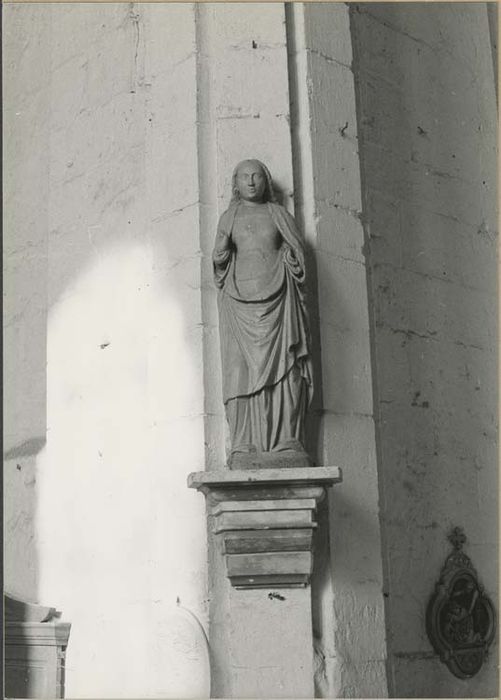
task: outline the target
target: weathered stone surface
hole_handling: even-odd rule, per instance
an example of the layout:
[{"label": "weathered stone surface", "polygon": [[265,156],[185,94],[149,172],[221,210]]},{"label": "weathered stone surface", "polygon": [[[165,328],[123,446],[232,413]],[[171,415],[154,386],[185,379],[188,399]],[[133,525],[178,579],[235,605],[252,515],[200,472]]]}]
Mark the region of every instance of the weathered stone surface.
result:
[{"label": "weathered stone surface", "polygon": [[[232,471],[211,471],[189,475],[188,485],[203,492],[207,497],[209,521],[213,528],[210,574],[214,592],[218,592],[218,606],[213,607],[211,630],[218,642],[224,642],[224,656],[213,655],[213,680],[212,695],[228,697],[263,697],[270,694],[276,697],[306,697],[313,692],[313,647],[310,590],[309,584],[313,565],[313,532],[317,525],[315,519],[316,506],[323,496],[325,487],[340,482],[340,470],[334,466],[302,469],[263,469]],[[269,611],[269,601],[274,601],[281,606]],[[276,656],[277,644],[282,645],[283,654]],[[302,639],[301,649],[292,639]]]},{"label": "weathered stone surface", "polygon": [[252,489],[256,486],[272,486],[276,487],[301,486],[308,487],[322,485],[330,485],[341,481],[341,470],[337,467],[313,467],[315,468],[267,469],[234,471],[201,472],[190,474],[188,478],[188,486],[206,492],[210,488],[225,486],[243,490]]},{"label": "weathered stone surface", "polygon": [[221,540],[216,550],[225,556],[227,575],[234,587],[251,589],[265,586],[292,587],[309,584],[312,567],[312,535],[317,526],[315,515],[317,503],[324,497],[324,487],[333,485],[341,480],[340,470],[335,467],[297,469],[263,469],[198,473],[189,475],[188,485],[203,492],[207,497],[213,534]]},{"label": "weathered stone surface", "polygon": [[265,164],[255,159],[246,159],[236,165],[232,176],[230,205],[219,219],[213,253],[214,281],[218,289],[219,324],[224,402],[231,442],[231,451],[228,464],[231,469],[259,467],[259,461],[287,463],[286,458],[291,457],[295,465],[299,456],[303,466],[310,465],[304,448],[306,407],[311,403],[313,381],[309,328],[303,288],[306,278],[304,242],[292,216],[278,203],[271,174]]},{"label": "weathered stone surface", "polygon": [[7,615],[4,629],[5,651],[4,667],[5,671],[5,693],[9,697],[63,698],[64,692],[65,655],[71,628],[71,623],[47,621],[52,619],[56,609],[32,605],[23,605],[22,601],[11,601],[6,595],[6,605]]},{"label": "weathered stone surface", "polygon": [[[295,66],[297,91],[292,98],[298,101],[292,124],[300,159],[298,170],[303,189],[298,193],[305,229],[315,255],[318,290],[317,330],[321,352],[318,362],[322,393],[318,410],[319,463],[338,463],[341,454],[348,458],[349,474],[338,493],[331,493],[323,515],[324,523],[329,523],[329,539],[321,535],[318,542],[324,564],[315,564],[312,587],[317,656],[316,693],[323,697],[385,697],[387,693],[385,660],[386,651],[378,488],[372,389],[371,356],[361,192],[358,121],[356,110],[355,76],[351,69],[351,37],[349,29],[349,8],[339,3],[292,4],[291,12],[295,30],[291,63]],[[327,51],[327,36],[336,37]]]},{"label": "weathered stone surface", "polygon": [[493,251],[496,245],[496,142],[493,127],[497,120],[496,97],[486,8],[474,5],[392,6],[386,4],[361,7],[352,13],[360,111],[361,166],[365,188],[365,217],[369,244],[366,252],[371,271],[371,303],[374,309],[375,370],[380,460],[379,476],[386,561],[385,584],[391,691],[394,696],[472,697],[497,695],[496,650],[478,678],[459,682],[435,659],[425,631],[423,612],[446,554],[445,534],[452,525],[462,525],[469,539],[481,548],[476,564],[490,594],[496,596],[497,576],[494,572],[497,555],[497,505],[487,491],[497,492],[496,420],[497,406],[493,353],[497,343],[497,268]]}]

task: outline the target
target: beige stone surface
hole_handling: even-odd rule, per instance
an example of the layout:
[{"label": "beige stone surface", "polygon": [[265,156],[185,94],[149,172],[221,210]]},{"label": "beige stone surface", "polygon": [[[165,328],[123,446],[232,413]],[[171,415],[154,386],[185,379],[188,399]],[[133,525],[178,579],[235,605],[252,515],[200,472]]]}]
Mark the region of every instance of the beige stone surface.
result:
[{"label": "beige stone surface", "polygon": [[[313,613],[317,664],[315,672],[316,693],[323,697],[383,697],[387,696],[385,623],[382,590],[383,585],[370,347],[370,335],[365,260],[363,254],[364,234],[361,219],[361,187],[354,75],[351,70],[351,45],[349,9],[341,4],[294,5],[289,15],[295,29],[289,49],[296,76],[296,108],[292,114],[293,140],[297,161],[295,176],[303,183],[299,195],[300,215],[311,246],[312,266],[317,276],[317,292],[311,315],[318,325],[313,329],[321,349],[316,367],[318,427],[320,464],[343,464],[343,483],[338,492],[329,494],[329,502],[319,520],[319,541],[317,545],[323,561],[316,564],[312,582]],[[336,37],[327,48],[331,36]]]},{"label": "beige stone surface", "polygon": [[497,442],[496,425],[497,269],[495,258],[497,232],[496,99],[486,5],[413,5],[406,8],[387,5],[367,6],[352,16],[359,78],[361,157],[371,272],[370,298],[374,309],[376,408],[379,415],[379,473],[385,556],[385,583],[391,691],[397,697],[484,697],[497,695],[496,646],[479,676],[467,681],[459,681],[434,657],[425,629],[424,610],[450,546],[445,537],[455,524],[464,528],[469,540],[466,550],[490,596],[497,600]]},{"label": "beige stone surface", "polygon": [[[28,430],[21,426],[16,410],[10,413],[16,428],[12,445],[47,433],[47,446],[36,457],[15,453],[10,460],[12,509],[6,514],[11,541],[9,579],[34,577],[32,596],[41,601],[54,601],[74,627],[65,667],[68,697],[128,697],[207,696],[209,685],[207,645],[200,622],[207,622],[204,506],[185,487],[187,473],[204,467],[203,344],[201,322],[196,83],[197,79],[195,9],[192,5],[69,4],[5,7],[4,73],[9,107],[8,190],[9,310],[17,337],[9,336],[8,373]],[[32,297],[38,301],[16,322],[22,304]],[[43,320],[39,327],[34,315],[40,303]],[[196,616],[184,619],[184,607]],[[29,541],[35,531],[36,549]]]},{"label": "beige stone surface", "polygon": [[34,516],[38,492],[36,458],[45,443],[46,435],[47,255],[48,213],[48,116],[50,112],[50,98],[47,88],[48,65],[49,59],[44,47],[48,34],[48,18],[42,7],[33,8],[32,17],[38,28],[38,36],[33,38],[31,27],[25,24],[23,10],[14,7],[7,10],[2,42],[3,86],[3,396],[4,493],[4,539],[5,587],[12,593],[33,601],[37,598],[38,562]]},{"label": "beige stone surface", "polygon": [[[213,693],[228,697],[385,697],[389,679],[391,695],[475,696],[495,694],[495,651],[478,679],[457,683],[429,651],[422,611],[447,551],[446,529],[460,523],[469,537],[468,551],[490,596],[497,599],[496,360],[496,105],[486,8],[481,4],[371,4],[357,12],[340,3],[292,4],[153,3],[57,4],[6,4],[3,15],[4,143],[4,392],[7,405],[5,483],[6,582],[13,593],[59,606],[73,626],[67,661],[68,697],[202,697],[210,692],[205,626],[212,644]],[[186,488],[187,475],[196,470],[216,471],[225,461],[225,440],[216,309],[210,257],[218,216],[227,202],[232,165],[250,155],[267,161],[305,233],[309,251],[317,392],[310,421],[318,464],[343,464],[345,480],[318,509],[319,539],[311,589],[290,591],[283,601],[262,591],[232,591],[218,546],[209,547],[210,631],[203,499]],[[317,489],[303,487],[302,498],[315,498]],[[312,622],[314,634],[297,635]],[[352,36],[364,49],[353,53]]]}]

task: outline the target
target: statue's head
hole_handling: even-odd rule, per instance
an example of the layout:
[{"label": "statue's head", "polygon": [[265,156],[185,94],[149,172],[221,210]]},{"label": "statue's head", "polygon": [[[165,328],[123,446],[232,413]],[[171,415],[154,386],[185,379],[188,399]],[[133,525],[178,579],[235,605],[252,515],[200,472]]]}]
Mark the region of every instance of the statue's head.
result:
[{"label": "statue's head", "polygon": [[242,200],[253,202],[276,202],[271,175],[267,167],[260,161],[256,159],[246,159],[237,164],[233,172],[232,179],[232,202],[236,202]]}]

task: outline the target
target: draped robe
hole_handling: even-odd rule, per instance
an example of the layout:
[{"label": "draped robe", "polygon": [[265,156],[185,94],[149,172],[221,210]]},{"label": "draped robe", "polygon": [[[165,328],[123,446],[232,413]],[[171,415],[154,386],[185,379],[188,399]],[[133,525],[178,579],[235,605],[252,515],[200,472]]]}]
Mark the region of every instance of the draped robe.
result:
[{"label": "draped robe", "polygon": [[[267,284],[258,293],[241,295],[235,273],[235,262],[238,251],[232,243],[223,250],[216,245],[213,256],[215,282],[218,289],[218,301],[223,381],[223,397],[230,430],[233,453],[254,451],[261,452],[279,451],[289,449],[303,451],[305,411],[312,394],[312,374],[307,317],[303,291],[305,273],[303,245],[293,217],[280,205],[268,202],[267,206],[272,220],[282,237],[282,243]],[[239,204],[235,203],[221,216],[219,230],[230,236]]]}]

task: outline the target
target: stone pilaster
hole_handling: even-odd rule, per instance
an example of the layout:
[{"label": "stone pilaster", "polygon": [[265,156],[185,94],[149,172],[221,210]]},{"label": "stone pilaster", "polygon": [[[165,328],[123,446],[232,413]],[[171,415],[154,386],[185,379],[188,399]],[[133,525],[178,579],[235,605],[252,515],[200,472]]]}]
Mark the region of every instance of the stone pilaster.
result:
[{"label": "stone pilaster", "polygon": [[310,582],[313,565],[314,534],[317,527],[315,517],[317,504],[325,496],[326,488],[341,481],[341,471],[336,467],[264,469],[200,472],[189,475],[188,485],[204,493],[207,498],[209,535],[212,539],[214,585],[224,594],[212,620],[211,641],[213,681],[211,695],[217,697],[314,697],[313,647]]}]

